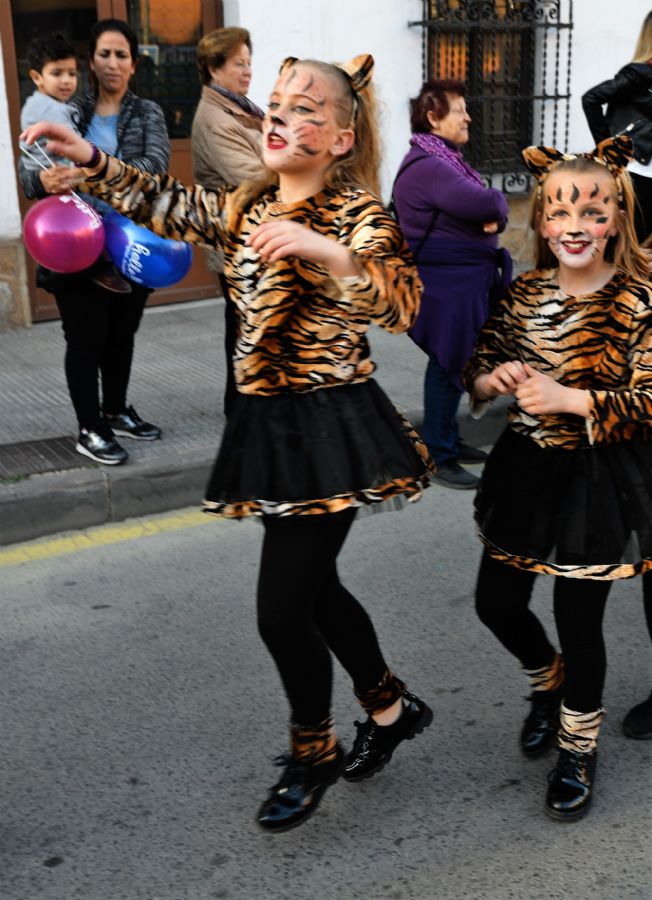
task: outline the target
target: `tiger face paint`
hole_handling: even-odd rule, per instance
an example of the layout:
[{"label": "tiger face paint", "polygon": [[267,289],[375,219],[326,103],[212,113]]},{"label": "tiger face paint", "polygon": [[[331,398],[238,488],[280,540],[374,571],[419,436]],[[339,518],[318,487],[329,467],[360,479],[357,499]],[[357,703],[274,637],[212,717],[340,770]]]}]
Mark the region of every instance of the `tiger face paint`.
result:
[{"label": "tiger face paint", "polygon": [[306,64],[297,63],[280,74],[270,98],[268,108],[263,125],[263,158],[266,165],[278,173],[295,174],[325,170],[335,156],[344,155],[352,146],[354,138],[353,130],[338,126],[336,99],[337,86],[330,77]]},{"label": "tiger face paint", "polygon": [[542,185],[542,211],[540,231],[561,266],[577,269],[599,268],[603,264],[605,250],[608,240],[618,232],[619,213],[615,183],[608,171],[597,171],[581,173],[570,171],[553,172]]}]

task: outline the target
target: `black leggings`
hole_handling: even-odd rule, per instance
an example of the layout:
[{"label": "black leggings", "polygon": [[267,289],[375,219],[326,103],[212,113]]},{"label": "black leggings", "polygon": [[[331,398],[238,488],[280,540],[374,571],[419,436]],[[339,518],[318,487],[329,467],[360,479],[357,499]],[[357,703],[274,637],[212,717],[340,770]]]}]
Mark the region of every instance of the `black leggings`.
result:
[{"label": "black leggings", "polygon": [[293,722],[305,726],[320,723],[330,715],[332,680],[331,651],[352,678],[357,694],[368,691],[380,682],[387,668],[371,620],[361,605],[340,583],[336,566],[336,559],[353,521],[355,509],[335,514],[311,516],[263,517],[265,531],[258,585],[258,625],[260,633],[276,664],[290,703]]},{"label": "black leggings", "polygon": [[133,355],[134,339],[150,289],[133,284],[131,294],[118,294],[110,292],[88,279],[80,279],[72,286],[55,292],[55,298],[60,312],[66,343],[65,370],[69,392],[80,427],[95,429],[102,417],[98,391],[98,372],[102,377],[103,410],[113,415],[126,410],[126,399]]},{"label": "black leggings", "polygon": [[[602,629],[603,617],[611,582],[586,579],[578,579],[555,576],[554,581],[554,614],[566,670],[564,701],[568,708],[582,712],[588,712],[600,708],[606,671],[606,655]],[[476,609],[480,619],[527,669],[541,668],[551,662],[555,651],[538,619],[529,608],[536,573],[517,569],[495,560],[485,551],[481,562],[476,589]]]}]

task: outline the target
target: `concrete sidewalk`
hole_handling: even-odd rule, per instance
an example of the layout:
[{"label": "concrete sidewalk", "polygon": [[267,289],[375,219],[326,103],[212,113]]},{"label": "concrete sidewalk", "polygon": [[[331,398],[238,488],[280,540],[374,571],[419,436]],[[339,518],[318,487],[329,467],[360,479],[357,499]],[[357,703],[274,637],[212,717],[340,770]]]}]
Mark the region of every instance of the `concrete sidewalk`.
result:
[{"label": "concrete sidewalk", "polygon": [[[224,386],[223,301],[219,299],[147,309],[137,339],[129,398],[143,418],[161,425],[164,439],[152,443],[120,439],[130,455],[128,463],[118,467],[99,466],[71,452],[77,427],[68,395],[63,368],[64,342],[59,322],[42,323],[26,330],[0,333],[0,467],[0,519],[0,544],[9,544],[65,530],[75,529],[200,503],[223,427],[222,398]],[[425,355],[405,336],[394,336],[374,327],[370,333],[372,355],[378,366],[377,379],[399,409],[416,424],[420,425]],[[504,409],[495,406],[481,422],[472,421],[464,404],[459,415],[466,441],[480,445],[492,443],[504,420]],[[69,469],[32,474],[37,470],[56,466],[43,460],[43,450],[61,447]]]}]

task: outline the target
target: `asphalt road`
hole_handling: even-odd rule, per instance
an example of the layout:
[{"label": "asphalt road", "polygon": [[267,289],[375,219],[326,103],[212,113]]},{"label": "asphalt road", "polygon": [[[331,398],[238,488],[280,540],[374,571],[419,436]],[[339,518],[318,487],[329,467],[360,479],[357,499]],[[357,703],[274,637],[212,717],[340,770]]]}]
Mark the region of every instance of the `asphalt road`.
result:
[{"label": "asphalt road", "polygon": [[[0,900],[350,900],[466,900],[563,900],[649,898],[652,894],[652,743],[627,740],[618,728],[623,713],[652,687],[651,654],[637,581],[615,585],[606,618],[610,667],[605,698],[606,711],[594,808],[582,822],[559,825],[543,817],[542,800],[551,758],[529,762],[518,754],[516,738],[526,707],[527,688],[518,667],[476,619],[471,601],[479,549],[471,523],[471,494],[432,487],[421,502],[402,512],[370,516],[357,523],[341,557],[342,578],[372,614],[391,665],[435,710],[434,726],[400,749],[383,773],[359,787],[338,782],[327,794],[317,815],[300,829],[274,836],[259,832],[251,818],[276,774],[270,758],[285,749],[287,710],[274,669],[256,634],[253,607],[261,526],[208,520],[191,511],[104,527],[71,538],[14,547],[0,553],[1,633],[0,640],[0,758],[3,775],[0,808]],[[335,719],[344,743],[351,742],[358,711],[344,673],[337,669],[334,700]],[[550,582],[541,578],[534,603],[550,623]]]}]

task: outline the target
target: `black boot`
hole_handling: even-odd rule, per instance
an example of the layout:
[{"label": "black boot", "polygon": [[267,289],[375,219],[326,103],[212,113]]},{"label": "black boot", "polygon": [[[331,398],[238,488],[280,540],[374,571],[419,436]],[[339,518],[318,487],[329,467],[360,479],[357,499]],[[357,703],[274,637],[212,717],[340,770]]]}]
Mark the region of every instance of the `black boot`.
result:
[{"label": "black boot", "polygon": [[341,772],[344,759],[344,752],[338,743],[335,758],[331,761],[316,765],[300,762],[290,756],[277,757],[276,764],[285,767],[279,782],[270,789],[270,795],[261,806],[257,816],[257,823],[266,830],[277,832],[286,831],[301,824],[314,812],[327,788],[336,781]]},{"label": "black boot", "polygon": [[568,821],[578,819],[585,814],[591,802],[597,761],[597,753],[583,753],[560,748],[556,767],[549,773],[549,785],[546,798],[545,810],[550,817],[558,821]]},{"label": "black boot", "polygon": [[393,753],[400,741],[411,739],[430,725],[433,719],[432,710],[422,701],[412,694],[405,692],[402,712],[397,721],[388,726],[379,726],[371,716],[364,722],[355,722],[358,732],[351,751],[346,758],[342,777],[347,781],[356,781],[368,778],[383,768],[391,759]]},{"label": "black boot", "polygon": [[536,757],[546,752],[554,744],[559,725],[559,712],[563,691],[561,689],[550,691],[533,691],[529,698],[532,705],[531,710],[523,725],[520,738],[521,751],[528,757]]},{"label": "black boot", "polygon": [[647,700],[633,707],[627,714],[622,724],[622,729],[625,735],[631,738],[642,740],[647,740],[652,739],[652,692]]}]

